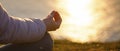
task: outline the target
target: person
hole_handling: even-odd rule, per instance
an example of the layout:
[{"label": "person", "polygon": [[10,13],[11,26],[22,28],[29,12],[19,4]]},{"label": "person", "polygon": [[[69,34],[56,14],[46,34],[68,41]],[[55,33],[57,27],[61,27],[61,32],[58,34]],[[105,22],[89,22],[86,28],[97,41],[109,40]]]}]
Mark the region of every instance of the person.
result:
[{"label": "person", "polygon": [[62,21],[60,14],[56,11],[52,11],[46,18],[42,20],[35,18],[22,18],[10,16],[7,12],[0,3],[0,44],[6,44],[5,46],[1,47],[0,46],[0,51],[52,51],[53,45],[53,41],[51,37],[48,32],[49,31],[53,31],[57,30],[60,26]]}]

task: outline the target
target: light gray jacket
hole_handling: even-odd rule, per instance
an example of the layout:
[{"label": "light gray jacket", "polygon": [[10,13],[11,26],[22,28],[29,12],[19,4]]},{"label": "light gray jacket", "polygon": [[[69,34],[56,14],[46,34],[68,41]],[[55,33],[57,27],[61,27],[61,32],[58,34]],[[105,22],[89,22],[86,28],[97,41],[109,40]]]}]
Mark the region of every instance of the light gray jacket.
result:
[{"label": "light gray jacket", "polygon": [[35,19],[25,18],[21,18],[9,16],[5,10],[1,5],[0,3],[0,43],[20,43],[33,42],[41,39],[44,35],[46,31],[46,27],[44,23],[39,19]]}]

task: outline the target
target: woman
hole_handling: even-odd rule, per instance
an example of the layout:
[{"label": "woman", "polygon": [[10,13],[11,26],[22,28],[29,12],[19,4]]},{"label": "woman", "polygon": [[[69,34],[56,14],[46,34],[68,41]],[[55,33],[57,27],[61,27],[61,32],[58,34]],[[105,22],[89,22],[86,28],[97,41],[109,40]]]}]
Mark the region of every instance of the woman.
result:
[{"label": "woman", "polygon": [[9,16],[7,12],[1,5],[0,3],[0,43],[3,44],[1,43],[5,44],[9,44],[7,45],[6,45],[0,48],[0,51],[52,51],[52,49],[53,43],[51,38],[49,34],[49,33],[46,32],[50,31],[54,31],[60,27],[62,19],[61,18],[58,12],[57,11],[53,11],[44,19],[43,20],[30,18],[21,18],[10,16]]}]

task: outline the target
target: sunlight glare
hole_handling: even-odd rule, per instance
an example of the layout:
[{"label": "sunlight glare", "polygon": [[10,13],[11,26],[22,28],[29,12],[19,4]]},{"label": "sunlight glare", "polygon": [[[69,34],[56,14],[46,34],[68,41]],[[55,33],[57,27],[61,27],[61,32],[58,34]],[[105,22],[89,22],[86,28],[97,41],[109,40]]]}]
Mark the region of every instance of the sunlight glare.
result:
[{"label": "sunlight glare", "polygon": [[88,10],[89,6],[90,2],[91,4],[91,0],[67,0],[66,3],[66,7],[65,5],[66,11],[67,11],[69,15],[67,19],[67,23],[73,24],[81,26],[87,26],[91,24],[92,23],[92,19],[93,19],[91,16],[89,8]]},{"label": "sunlight glare", "polygon": [[61,29],[61,35],[62,33],[64,37],[65,35],[69,41],[70,40],[74,42],[87,42],[91,40],[92,38],[90,40],[90,36],[95,36],[96,30],[91,28],[90,26],[94,23],[94,19],[91,13],[90,6],[90,5],[92,1],[93,0],[59,0],[58,2],[58,10],[61,10],[59,8],[61,8],[65,11],[66,11],[68,15],[66,16],[63,15],[63,23],[64,23],[62,28]]}]

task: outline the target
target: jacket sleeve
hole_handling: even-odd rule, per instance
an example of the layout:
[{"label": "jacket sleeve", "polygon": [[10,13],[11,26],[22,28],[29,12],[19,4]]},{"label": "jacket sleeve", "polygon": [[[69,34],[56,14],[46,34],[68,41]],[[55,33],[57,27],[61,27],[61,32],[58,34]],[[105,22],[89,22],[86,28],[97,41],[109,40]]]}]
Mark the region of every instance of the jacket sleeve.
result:
[{"label": "jacket sleeve", "polygon": [[46,27],[44,23],[39,19],[22,18],[14,17],[8,15],[4,8],[2,8],[1,4],[0,7],[0,43],[25,43],[37,41],[41,39],[44,35],[46,31]]}]

